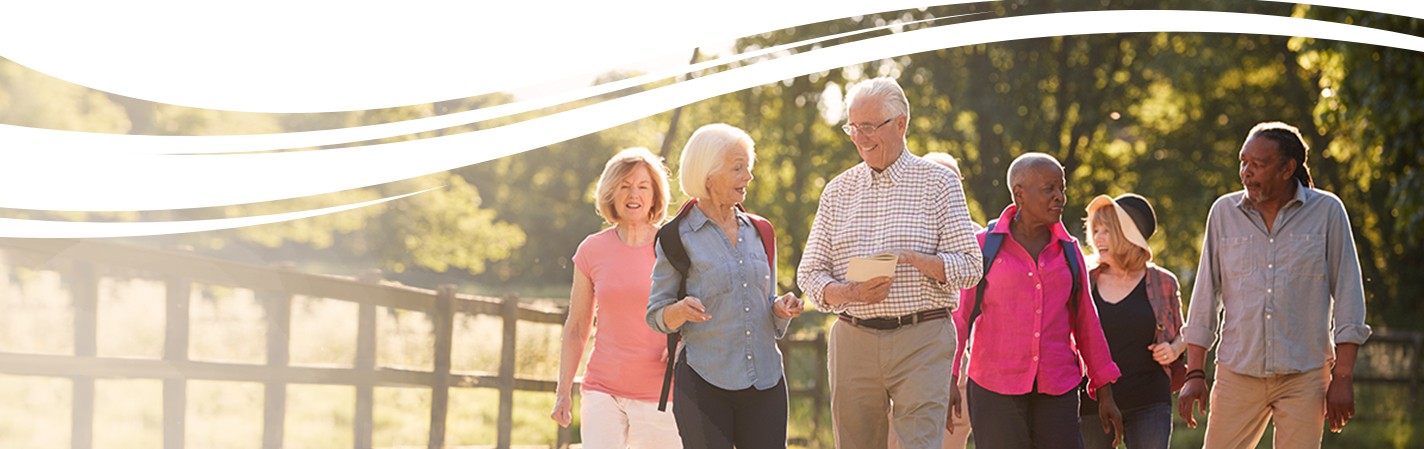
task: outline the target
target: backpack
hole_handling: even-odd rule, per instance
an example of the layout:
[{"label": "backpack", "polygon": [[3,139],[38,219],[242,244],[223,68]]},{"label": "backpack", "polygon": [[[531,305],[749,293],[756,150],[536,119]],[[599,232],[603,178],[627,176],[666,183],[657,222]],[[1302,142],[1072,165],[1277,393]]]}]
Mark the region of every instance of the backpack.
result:
[{"label": "backpack", "polygon": [[[679,300],[687,296],[686,281],[690,267],[690,259],[682,242],[678,228],[681,222],[698,201],[694,197],[683,204],[674,218],[662,226],[657,233],[656,241],[661,247],[668,260],[681,276],[677,296]],[[745,214],[750,219],[760,238],[768,258],[768,264],[771,271],[775,273],[775,231],[770,221],[762,217],[747,212],[741,204],[736,204],[737,209]],[[667,333],[667,350],[668,358],[658,404],[658,411],[666,411],[666,405],[668,401],[675,363],[677,357],[676,350],[680,340],[680,332]]]},{"label": "backpack", "polygon": [[[982,313],[982,305],[984,301],[984,294],[988,284],[987,276],[995,258],[1003,242],[1005,234],[991,232],[995,229],[998,219],[989,222],[986,228],[985,242],[982,248],[983,266],[982,277],[976,288],[976,301],[968,320],[967,338],[972,337],[972,331],[976,320]],[[1078,249],[1077,245],[1070,241],[1060,241],[1067,264],[1070,272],[1072,283],[1069,300],[1070,313],[1076,311],[1080,285],[1081,267],[1079,266]]]}]

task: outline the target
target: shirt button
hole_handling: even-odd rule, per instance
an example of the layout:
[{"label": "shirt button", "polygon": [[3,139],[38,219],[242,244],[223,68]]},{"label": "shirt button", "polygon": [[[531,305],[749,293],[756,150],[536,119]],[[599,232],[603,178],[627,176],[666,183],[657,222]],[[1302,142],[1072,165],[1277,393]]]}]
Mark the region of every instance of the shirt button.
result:
[{"label": "shirt button", "polygon": [[1041,334],[1039,332],[1035,332],[1034,335],[1035,339],[1036,338],[1040,337]]},{"label": "shirt button", "polygon": [[739,260],[738,262],[739,264],[743,264],[744,261],[743,260]]},{"label": "shirt button", "polygon": [[1268,288],[1268,293],[1272,293],[1273,291],[1273,289]]},{"label": "shirt button", "polygon": [[1035,285],[1036,289],[1041,289],[1041,284],[1037,284]]},{"label": "shirt button", "polygon": [[1269,313],[1268,313],[1265,315],[1266,319],[1271,319],[1272,317],[1273,316]]},{"label": "shirt button", "polygon": [[747,335],[751,335],[751,331],[749,330],[748,330],[744,333]]},{"label": "shirt button", "polygon": [[748,355],[745,357],[749,360],[753,359],[752,358],[752,355]]},{"label": "shirt button", "polygon": [[744,289],[745,287],[746,289],[747,285],[745,282],[743,285]]},{"label": "shirt button", "polygon": [[1035,362],[1039,360],[1039,358],[1038,356],[1034,356],[1033,355],[1032,360],[1035,361]]},{"label": "shirt button", "polygon": [[1268,264],[1268,269],[1269,269],[1273,268],[1273,264]]},{"label": "shirt button", "polygon": [[1274,238],[1272,238],[1270,239],[1269,240],[1270,243],[1274,243]]},{"label": "shirt button", "polygon": [[1033,273],[1028,273],[1028,276],[1032,277],[1033,275]]},{"label": "shirt button", "polygon": [[1036,314],[1041,314],[1041,309],[1038,309],[1034,312],[1036,312]]},{"label": "shirt button", "polygon": [[743,239],[739,237],[738,240],[738,242],[742,242],[743,240]]},{"label": "shirt button", "polygon": [[750,308],[745,306],[744,311],[749,312],[750,310]]}]

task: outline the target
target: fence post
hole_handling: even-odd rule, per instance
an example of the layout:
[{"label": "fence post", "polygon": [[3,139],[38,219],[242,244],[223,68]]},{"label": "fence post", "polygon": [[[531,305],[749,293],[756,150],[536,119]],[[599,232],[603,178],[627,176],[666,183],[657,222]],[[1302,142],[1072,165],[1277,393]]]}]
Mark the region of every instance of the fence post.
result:
[{"label": "fence post", "polygon": [[503,334],[501,360],[499,369],[500,391],[499,413],[497,424],[497,449],[510,449],[513,423],[512,421],[515,380],[517,317],[519,300],[517,296],[508,295],[503,298],[501,309],[501,315],[503,319]]},{"label": "fence post", "polygon": [[[376,363],[376,306],[369,302],[361,302],[358,311],[358,329],[355,368],[357,374],[355,414],[353,418],[354,448],[365,449],[373,447],[373,396],[374,374]],[[379,285],[383,276],[380,269],[371,269],[362,272],[358,277],[360,282]]]},{"label": "fence post", "polygon": [[[270,371],[275,371],[287,366],[290,361],[290,331],[291,295],[285,292],[264,291],[258,293],[258,299],[265,309],[267,327],[266,340],[267,366]],[[287,385],[283,379],[272,379],[264,383],[263,449],[279,449],[283,447],[285,428],[285,413]],[[273,268],[285,271],[293,269],[295,264],[291,262],[278,262]]]},{"label": "fence post", "polygon": [[[71,294],[74,312],[74,355],[79,358],[92,358],[97,356],[97,316],[98,280],[93,266],[89,263],[76,261],[72,268]],[[95,391],[95,380],[93,374],[79,373],[72,377],[73,382],[71,444],[72,449],[90,449],[93,445],[93,426]]]},{"label": "fence post", "polygon": [[[556,438],[555,449],[568,449],[571,444],[572,436],[572,429],[569,427],[559,426],[558,424],[554,424],[556,432]],[[567,326],[570,307],[564,307],[562,316],[561,335],[562,335],[563,326]],[[570,399],[572,400],[579,388],[576,382],[570,382]]]},{"label": "fence post", "polygon": [[434,367],[432,389],[431,409],[428,445],[429,449],[440,449],[444,447],[446,433],[451,365],[451,355],[453,343],[453,304],[458,286],[451,284],[443,284],[438,287],[438,292],[435,298],[435,313],[432,319],[434,326]]},{"label": "fence post", "polygon": [[[189,329],[189,305],[191,293],[191,283],[179,276],[169,276],[165,283],[166,299],[164,360],[171,362],[182,362],[188,360]],[[182,449],[185,445],[186,423],[186,378],[163,380],[164,449]]]}]

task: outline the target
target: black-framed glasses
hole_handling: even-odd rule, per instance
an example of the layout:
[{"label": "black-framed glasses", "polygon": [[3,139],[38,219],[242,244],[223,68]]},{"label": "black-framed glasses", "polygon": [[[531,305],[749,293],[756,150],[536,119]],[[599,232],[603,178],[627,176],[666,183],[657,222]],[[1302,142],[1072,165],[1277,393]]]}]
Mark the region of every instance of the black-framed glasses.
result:
[{"label": "black-framed glasses", "polygon": [[848,135],[858,134],[865,134],[872,133],[900,116],[896,115],[889,118],[876,125],[863,124],[855,125],[849,124],[849,123],[842,125],[841,129]]}]

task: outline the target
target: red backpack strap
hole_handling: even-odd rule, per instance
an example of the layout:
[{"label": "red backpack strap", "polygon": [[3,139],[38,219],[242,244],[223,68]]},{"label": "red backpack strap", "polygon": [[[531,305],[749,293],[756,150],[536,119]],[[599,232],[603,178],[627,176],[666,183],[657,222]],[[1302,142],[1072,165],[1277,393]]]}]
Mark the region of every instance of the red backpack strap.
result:
[{"label": "red backpack strap", "polygon": [[735,206],[750,219],[758,233],[763,245],[768,261],[770,272],[776,273],[776,255],[775,232],[774,227],[770,221],[758,215],[747,212],[745,207],[739,203]]},{"label": "red backpack strap", "polygon": [[764,218],[754,214],[747,214],[757,231],[762,242],[765,252],[768,257],[768,263],[770,270],[774,273],[776,269],[776,256],[775,231],[774,227],[770,221]]}]

